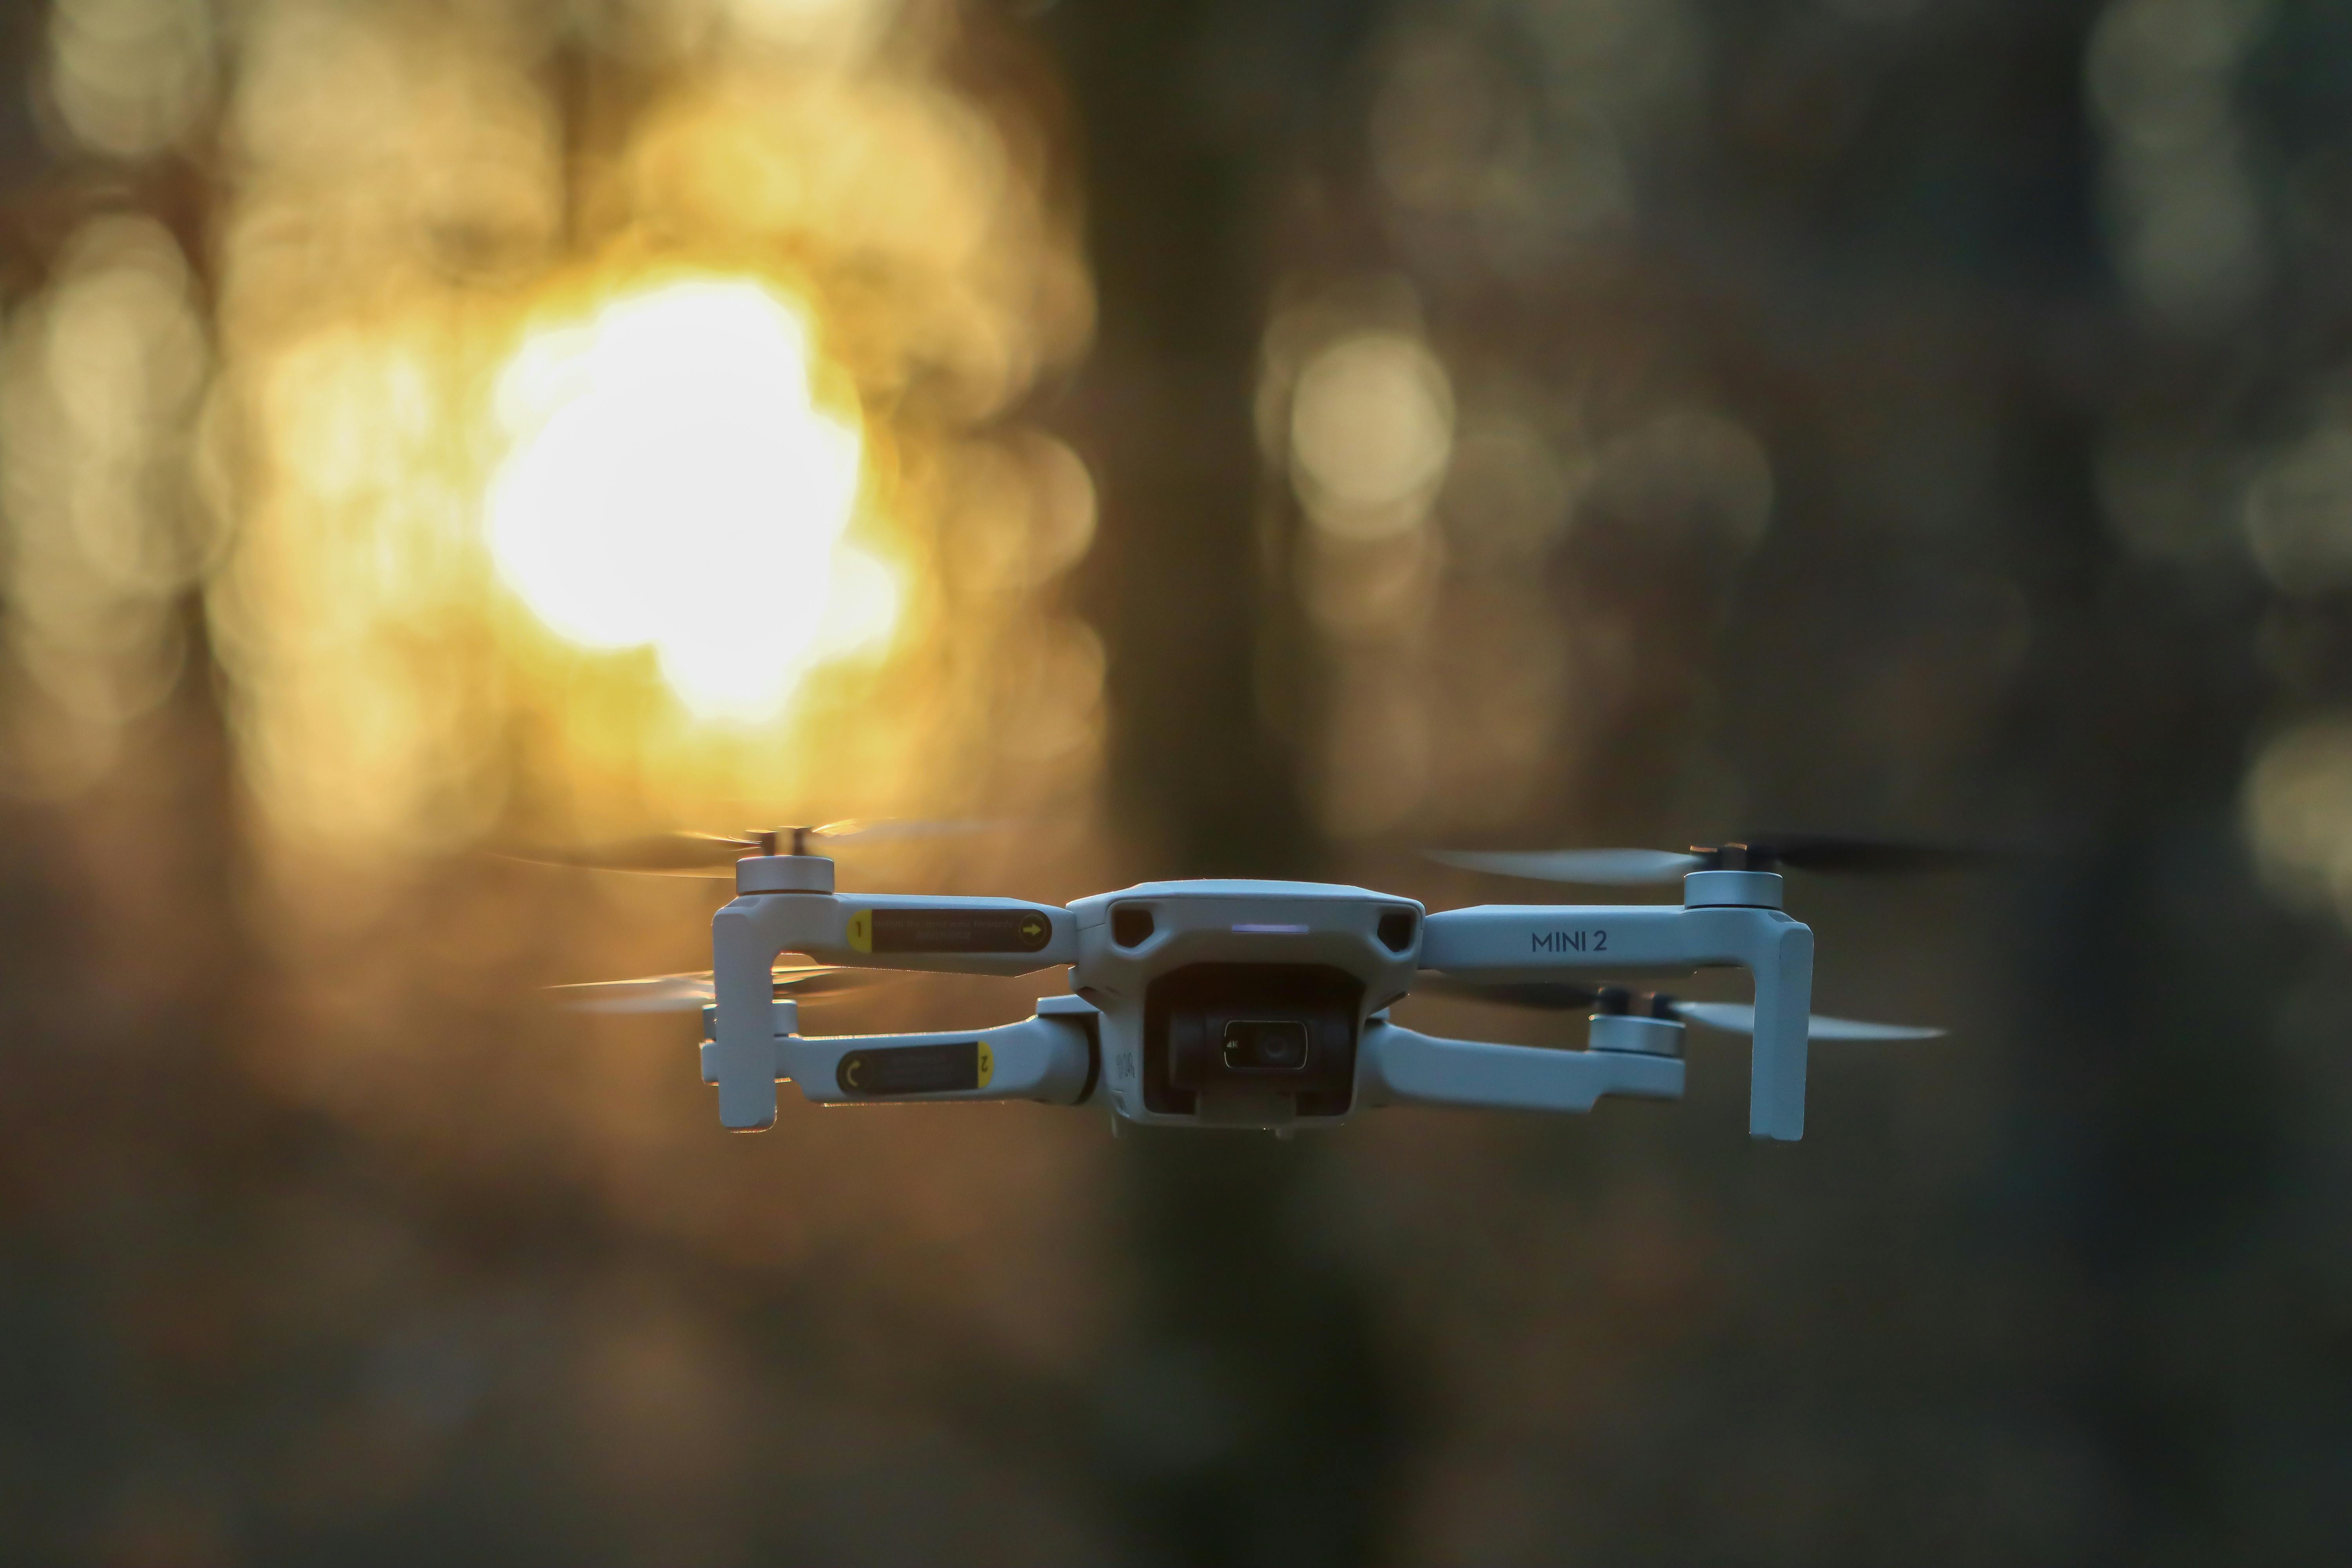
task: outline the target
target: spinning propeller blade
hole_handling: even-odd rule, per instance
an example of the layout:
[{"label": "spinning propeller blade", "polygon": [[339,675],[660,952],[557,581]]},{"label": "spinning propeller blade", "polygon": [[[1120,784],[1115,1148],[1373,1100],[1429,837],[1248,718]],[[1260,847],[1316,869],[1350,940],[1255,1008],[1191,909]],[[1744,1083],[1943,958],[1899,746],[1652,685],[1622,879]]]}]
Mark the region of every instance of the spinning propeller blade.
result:
[{"label": "spinning propeller blade", "polygon": [[[1809,1020],[1808,1034],[1812,1039],[1912,1040],[1939,1037],[1947,1032],[1940,1028],[1901,1026],[1812,1015]],[[1738,1004],[1675,1002],[1672,1007],[1677,1018],[1726,1032],[1752,1035],[1755,1031],[1755,1010],[1751,1005]]]},{"label": "spinning propeller blade", "polygon": [[1767,869],[1777,864],[1805,871],[1900,874],[1963,869],[1984,865],[1996,858],[1991,851],[1977,848],[1844,836],[1790,834],[1764,837],[1749,842],[1749,858],[1755,868]]},{"label": "spinning propeller blade", "polygon": [[712,868],[730,867],[735,859],[759,851],[756,840],[684,832],[646,836],[583,847],[535,847],[501,851],[502,858],[583,868],[667,874],[695,873]]},{"label": "spinning propeller blade", "polygon": [[1428,851],[1428,858],[1459,868],[1531,879],[1606,885],[1636,885],[1674,882],[1691,870],[1701,868],[1706,862],[1700,855],[1642,849],[1591,849],[1584,850],[1519,852]]},{"label": "spinning propeller blade", "polygon": [[[1432,973],[1421,977],[1414,989],[1550,1011],[1580,1011],[1600,1003],[1603,1010],[1630,1011],[1729,1032],[1753,1035],[1756,1011],[1748,1005],[1680,1001],[1667,996],[1639,997],[1621,987],[1594,988],[1566,982],[1468,982]],[[1947,1032],[1939,1028],[1899,1026],[1811,1015],[1808,1037],[1817,1039],[1906,1040],[1938,1037]]]},{"label": "spinning propeller blade", "polygon": [[[560,1005],[573,1011],[613,1014],[694,1012],[715,1000],[714,980],[710,971],[625,980],[559,985],[546,988]],[[873,984],[885,976],[867,972],[826,965],[778,966],[773,973],[775,994],[803,996],[835,994]]]},{"label": "spinning propeller blade", "polygon": [[626,980],[560,985],[545,988],[558,1005],[571,1011],[614,1014],[688,1012],[712,1002],[715,991],[710,974],[666,975]]},{"label": "spinning propeller blade", "polygon": [[815,826],[788,826],[737,837],[686,832],[650,835],[588,847],[525,847],[498,851],[505,858],[589,869],[709,877],[731,876],[734,861],[751,855],[807,852],[809,840],[880,842],[955,836],[987,831],[1002,825],[992,822],[877,818],[849,819]]},{"label": "spinning propeller blade", "polygon": [[1843,836],[1778,835],[1693,848],[1686,853],[1641,849],[1597,849],[1522,852],[1426,851],[1429,858],[1456,868],[1531,879],[1602,885],[1669,884],[1694,869],[1776,870],[1784,868],[1818,872],[1897,873],[1959,868],[1982,863],[1989,857],[1975,850]]},{"label": "spinning propeller blade", "polygon": [[830,839],[887,842],[979,834],[1003,829],[1008,824],[989,820],[880,818],[851,818],[809,829],[808,837]]}]

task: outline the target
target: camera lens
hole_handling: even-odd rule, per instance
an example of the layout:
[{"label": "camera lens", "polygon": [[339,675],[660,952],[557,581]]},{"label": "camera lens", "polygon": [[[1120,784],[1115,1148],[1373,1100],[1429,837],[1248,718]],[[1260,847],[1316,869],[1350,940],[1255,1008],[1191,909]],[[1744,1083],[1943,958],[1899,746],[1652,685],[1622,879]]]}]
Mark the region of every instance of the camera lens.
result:
[{"label": "camera lens", "polygon": [[1232,1069],[1270,1072],[1297,1071],[1305,1067],[1307,1052],[1307,1032],[1304,1023],[1294,1021],[1234,1020],[1226,1025],[1222,1044],[1224,1065]]}]

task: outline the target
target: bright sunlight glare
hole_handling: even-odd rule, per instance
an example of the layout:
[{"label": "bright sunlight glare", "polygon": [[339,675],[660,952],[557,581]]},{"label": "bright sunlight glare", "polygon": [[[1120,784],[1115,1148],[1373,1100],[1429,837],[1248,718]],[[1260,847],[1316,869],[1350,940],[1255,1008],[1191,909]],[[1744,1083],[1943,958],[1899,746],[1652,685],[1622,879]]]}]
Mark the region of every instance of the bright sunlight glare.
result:
[{"label": "bright sunlight glare", "polygon": [[557,634],[589,648],[653,647],[667,683],[697,716],[753,721],[779,712],[811,663],[886,641],[898,614],[898,588],[883,563],[841,542],[860,485],[861,439],[857,426],[813,402],[806,327],[786,302],[749,280],[668,282],[610,302],[586,325],[545,331],[527,340],[498,381],[498,413],[512,444],[488,490],[488,541],[501,578]]}]

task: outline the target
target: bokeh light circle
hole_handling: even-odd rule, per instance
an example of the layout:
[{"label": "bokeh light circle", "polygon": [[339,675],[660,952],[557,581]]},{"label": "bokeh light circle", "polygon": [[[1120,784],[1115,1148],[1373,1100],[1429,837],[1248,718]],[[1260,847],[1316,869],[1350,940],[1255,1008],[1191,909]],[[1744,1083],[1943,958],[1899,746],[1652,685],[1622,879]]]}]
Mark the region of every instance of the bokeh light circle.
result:
[{"label": "bokeh light circle", "polygon": [[[855,509],[861,471],[861,433],[853,416],[819,406],[813,395],[808,331],[800,316],[778,295],[751,280],[673,281],[614,300],[586,324],[543,331],[527,342],[500,376],[497,400],[513,446],[490,485],[488,535],[500,576],[552,631],[588,648],[654,647],[667,682],[701,716],[761,719],[782,708],[803,670],[821,657],[886,636],[898,596],[872,558],[854,559],[841,542]],[[834,603],[841,579],[857,590]]]}]

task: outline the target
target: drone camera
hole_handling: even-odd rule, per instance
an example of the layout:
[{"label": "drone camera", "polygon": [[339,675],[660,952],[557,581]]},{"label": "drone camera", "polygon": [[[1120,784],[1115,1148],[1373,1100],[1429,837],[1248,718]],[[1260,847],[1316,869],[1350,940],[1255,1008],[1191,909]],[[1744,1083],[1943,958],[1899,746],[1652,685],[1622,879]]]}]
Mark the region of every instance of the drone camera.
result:
[{"label": "drone camera", "polygon": [[1153,981],[1146,994],[1144,1039],[1145,1098],[1149,1110],[1176,1115],[1211,1114],[1222,1100],[1278,1096],[1288,1100],[1291,1113],[1301,1117],[1344,1116],[1352,1104],[1358,1029],[1363,984],[1339,968],[1303,964],[1201,963],[1180,968]]},{"label": "drone camera", "polygon": [[1305,1023],[1293,1020],[1232,1020],[1224,1026],[1220,1055],[1226,1068],[1236,1073],[1290,1073],[1304,1069],[1309,1052],[1308,1030]]},{"label": "drone camera", "polygon": [[1370,1000],[1398,996],[1410,988],[1427,927],[1418,903],[1365,889],[1309,883],[1203,880],[1142,884],[1075,903],[1078,953],[1069,979],[1073,992],[1100,1010],[1106,1094],[1118,1115],[1139,1122],[1265,1128],[1339,1123],[1359,1108],[1360,1050]]}]

